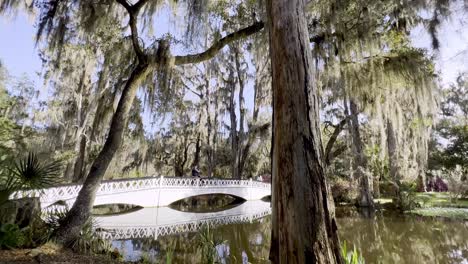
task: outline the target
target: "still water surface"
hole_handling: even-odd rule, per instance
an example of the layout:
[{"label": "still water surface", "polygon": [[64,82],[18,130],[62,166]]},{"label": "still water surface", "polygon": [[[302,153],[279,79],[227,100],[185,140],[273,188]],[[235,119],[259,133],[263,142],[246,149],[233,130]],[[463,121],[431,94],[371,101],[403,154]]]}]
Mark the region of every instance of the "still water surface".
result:
[{"label": "still water surface", "polygon": [[[172,263],[202,263],[202,253],[200,249],[198,231],[202,225],[212,225],[219,263],[267,263],[269,250],[271,219],[268,202],[256,201],[243,203],[227,210],[209,213],[182,212],[171,208],[148,208],[115,217],[100,218],[103,227],[114,228],[120,237],[114,237],[111,245],[121,253],[127,261],[137,261],[142,258],[157,263],[164,263],[168,254],[172,259]],[[337,214],[340,238],[347,241],[348,247],[356,246],[362,253],[367,263],[406,263],[410,264],[427,263],[459,263],[468,264],[468,222],[442,220],[378,213],[370,217],[354,210],[338,208]]]}]

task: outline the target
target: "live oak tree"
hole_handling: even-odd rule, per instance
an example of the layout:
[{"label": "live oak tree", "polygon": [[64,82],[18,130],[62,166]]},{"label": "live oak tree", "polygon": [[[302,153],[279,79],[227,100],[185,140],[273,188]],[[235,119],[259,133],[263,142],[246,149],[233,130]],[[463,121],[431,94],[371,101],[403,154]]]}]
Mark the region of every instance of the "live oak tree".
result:
[{"label": "live oak tree", "polygon": [[[106,140],[101,150],[93,162],[76,201],[63,221],[57,233],[57,240],[66,244],[78,236],[82,226],[88,219],[97,189],[112,159],[122,142],[123,135],[138,88],[147,85],[150,89],[156,80],[159,89],[163,90],[170,85],[171,70],[174,66],[193,63],[198,63],[211,58],[221,49],[228,44],[257,32],[263,28],[263,22],[256,22],[235,32],[217,40],[205,51],[184,56],[171,56],[168,39],[160,39],[154,42],[149,47],[144,47],[139,35],[138,22],[142,12],[146,23],[150,23],[152,15],[156,10],[160,2],[142,0],[134,3],[123,1],[109,1],[92,3],[79,1],[45,1],[41,7],[41,13],[38,25],[38,39],[45,37],[49,46],[53,48],[56,56],[60,57],[64,42],[75,40],[88,41],[101,38],[102,29],[113,33],[104,36],[109,46],[106,50],[113,50],[113,44],[126,43],[131,45],[123,45],[123,49],[114,51],[113,56],[120,54],[133,54],[130,60],[131,64],[128,68],[129,75],[123,82],[117,106],[113,115]],[[129,37],[125,36],[125,31],[116,27],[124,16],[128,18]],[[102,52],[104,59],[107,55],[105,48]],[[77,32],[81,32],[86,37],[82,37]],[[69,30],[73,27],[75,31]]]}]

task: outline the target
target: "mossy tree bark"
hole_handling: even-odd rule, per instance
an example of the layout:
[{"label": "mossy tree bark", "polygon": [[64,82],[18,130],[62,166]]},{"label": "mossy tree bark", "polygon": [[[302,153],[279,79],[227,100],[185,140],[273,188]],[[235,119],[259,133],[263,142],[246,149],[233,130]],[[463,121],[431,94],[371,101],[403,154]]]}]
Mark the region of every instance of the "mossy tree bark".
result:
[{"label": "mossy tree bark", "polygon": [[387,146],[389,162],[389,171],[390,177],[394,186],[394,194],[399,204],[400,198],[400,187],[401,183],[400,170],[398,164],[397,141],[393,125],[390,119],[387,119],[387,125],[386,129],[387,135]]},{"label": "mossy tree bark", "polygon": [[356,176],[359,182],[359,194],[357,204],[362,207],[367,207],[370,209],[374,208],[373,196],[372,195],[370,183],[369,174],[366,170],[368,166],[368,162],[364,152],[364,145],[360,133],[358,116],[359,112],[358,108],[354,100],[351,98],[349,102],[350,106],[350,111],[351,115],[350,122],[350,130],[353,140],[353,147],[354,157],[353,168]]},{"label": "mossy tree bark", "polygon": [[272,203],[272,240],[270,258],[273,263],[343,263],[340,255],[337,228],[322,165],[318,94],[313,75],[312,57],[309,44],[304,0],[268,0],[267,11],[269,16],[270,46],[272,73],[273,103],[273,140],[272,163],[273,178]]}]

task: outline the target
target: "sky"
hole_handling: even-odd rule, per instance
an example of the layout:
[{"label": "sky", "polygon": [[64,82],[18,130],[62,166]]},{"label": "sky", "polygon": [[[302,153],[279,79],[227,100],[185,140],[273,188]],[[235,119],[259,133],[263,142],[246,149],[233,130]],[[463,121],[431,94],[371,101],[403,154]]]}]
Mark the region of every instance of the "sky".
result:
[{"label": "sky", "polygon": [[436,67],[440,74],[441,80],[443,85],[454,82],[459,73],[468,71],[468,13],[463,8],[463,2],[458,2],[455,7],[453,13],[453,18],[448,20],[443,21],[441,28],[438,35],[440,46],[438,53],[431,50],[431,39],[425,28],[421,26],[418,27],[411,32],[411,37],[413,46],[428,49],[432,55],[436,56]]},{"label": "sky", "polygon": [[36,30],[34,27],[34,21],[29,21],[28,17],[25,14],[21,13],[19,15],[13,18],[9,17],[0,17],[0,33],[2,37],[0,41],[0,59],[9,71],[10,75],[19,76],[25,73],[35,81],[36,85],[41,83],[38,73],[41,71],[41,62],[36,49],[35,46],[34,38]]}]

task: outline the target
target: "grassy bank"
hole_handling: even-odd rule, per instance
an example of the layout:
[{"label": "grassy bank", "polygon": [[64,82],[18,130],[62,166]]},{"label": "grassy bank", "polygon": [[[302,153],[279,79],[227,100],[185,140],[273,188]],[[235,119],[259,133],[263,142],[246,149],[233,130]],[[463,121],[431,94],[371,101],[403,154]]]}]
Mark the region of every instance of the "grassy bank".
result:
[{"label": "grassy bank", "polygon": [[[413,214],[422,216],[433,217],[442,217],[446,218],[455,219],[468,220],[468,199],[451,199],[450,193],[444,192],[428,192],[424,193],[416,193],[414,196],[414,200],[420,207],[407,212]],[[394,201],[390,198],[380,198],[374,200],[376,204],[386,207],[391,207]]]}]

